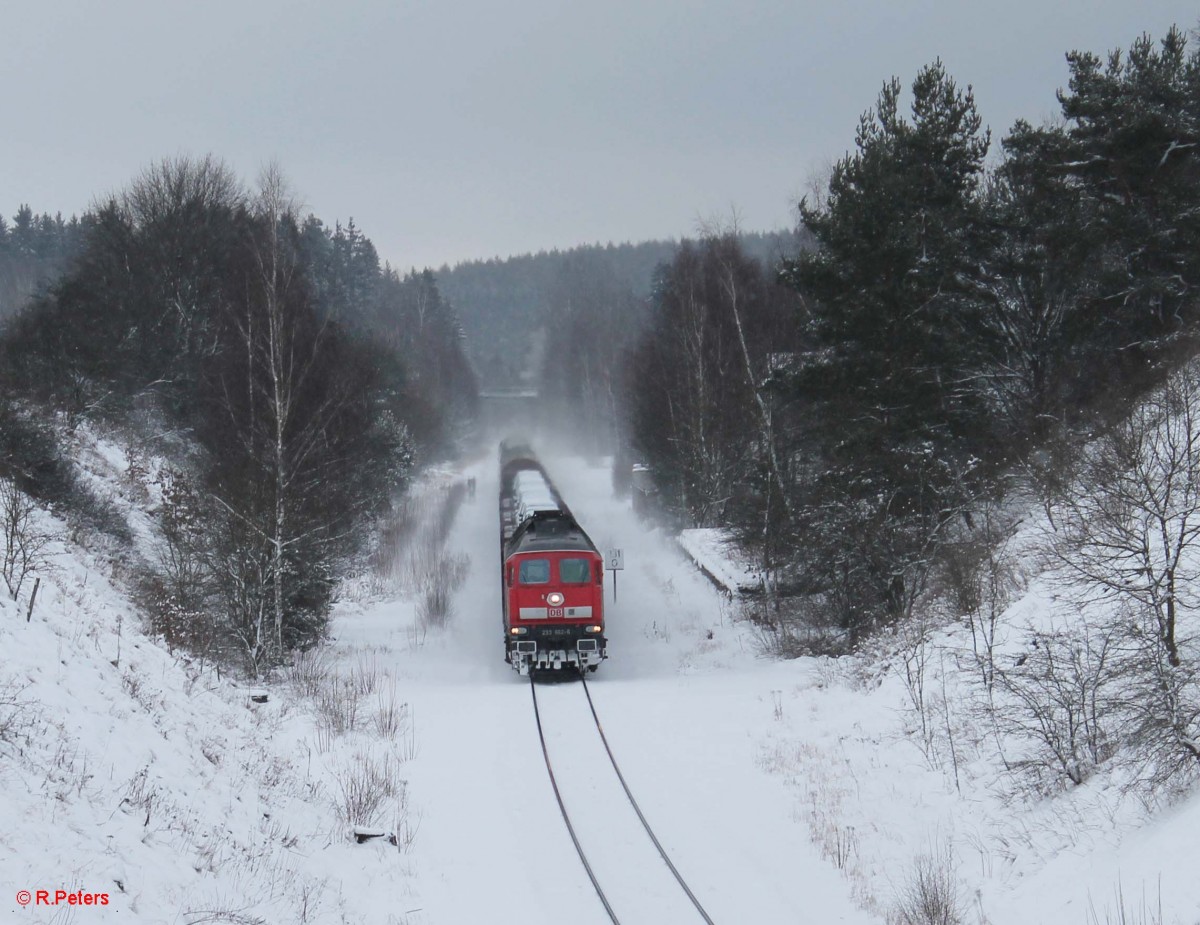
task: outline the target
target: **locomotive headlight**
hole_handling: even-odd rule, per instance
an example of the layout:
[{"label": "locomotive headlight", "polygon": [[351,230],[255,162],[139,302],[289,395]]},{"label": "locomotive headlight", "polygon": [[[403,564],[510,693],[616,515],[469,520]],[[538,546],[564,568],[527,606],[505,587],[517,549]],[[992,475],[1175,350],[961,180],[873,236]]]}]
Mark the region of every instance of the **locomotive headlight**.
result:
[{"label": "locomotive headlight", "polygon": [[564,599],[564,595],[560,592],[555,591],[548,593],[546,599],[548,604],[555,607],[563,605]]},{"label": "locomotive headlight", "polygon": [[585,632],[595,634],[602,633],[603,627],[599,625],[590,625],[585,628]]},{"label": "locomotive headlight", "polygon": [[529,632],[527,627],[512,627],[510,630],[510,634],[514,636],[525,635]]}]

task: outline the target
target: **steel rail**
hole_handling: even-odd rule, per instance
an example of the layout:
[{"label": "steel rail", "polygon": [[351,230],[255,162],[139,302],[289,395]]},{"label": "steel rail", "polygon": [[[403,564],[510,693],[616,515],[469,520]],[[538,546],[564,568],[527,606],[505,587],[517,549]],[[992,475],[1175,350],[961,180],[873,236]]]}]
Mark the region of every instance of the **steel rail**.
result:
[{"label": "steel rail", "polygon": [[601,902],[613,925],[621,925],[595,875],[577,836],[557,783],[550,758],[542,725],[532,671],[530,675],[531,690],[539,738],[547,771],[561,813],[575,848],[586,872]]},{"label": "steel rail", "polygon": [[595,724],[613,768],[630,803],[659,854],[676,880],[707,925],[716,925],[701,904],[673,863],[649,824],[631,791],[616,760],[603,729],[585,678],[581,676],[581,680]]}]

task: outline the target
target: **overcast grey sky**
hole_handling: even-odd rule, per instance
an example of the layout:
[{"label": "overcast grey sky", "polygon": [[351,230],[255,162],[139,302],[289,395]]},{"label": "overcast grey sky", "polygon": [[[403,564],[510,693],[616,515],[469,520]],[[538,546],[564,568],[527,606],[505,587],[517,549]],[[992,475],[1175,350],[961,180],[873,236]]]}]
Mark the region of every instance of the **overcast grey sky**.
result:
[{"label": "overcast grey sky", "polygon": [[388,260],[401,269],[580,244],[694,234],[698,220],[727,217],[735,207],[745,229],[766,230],[794,225],[794,204],[812,179],[852,145],[855,123],[891,74],[908,84],[920,66],[940,56],[959,83],[973,85],[981,112],[997,140],[1018,116],[1037,122],[1057,114],[1054,91],[1066,82],[1065,51],[1125,47],[1143,30],[1159,38],[1173,22],[1194,30],[1200,13],[1194,1],[923,0],[916,2],[601,0],[589,4],[530,0],[456,2],[227,0],[0,0],[0,212],[10,217],[22,201],[41,211],[80,212],[99,195],[119,190],[148,163],[170,155],[215,153],[251,182],[264,162],[277,159],[310,210],[329,222],[352,216]]}]

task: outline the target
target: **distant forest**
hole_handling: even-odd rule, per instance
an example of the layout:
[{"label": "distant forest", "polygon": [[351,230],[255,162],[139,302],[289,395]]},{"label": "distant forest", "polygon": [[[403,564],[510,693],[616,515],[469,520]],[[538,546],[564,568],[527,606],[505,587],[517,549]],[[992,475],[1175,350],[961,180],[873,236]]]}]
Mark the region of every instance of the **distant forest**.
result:
[{"label": "distant forest", "polygon": [[[483,384],[494,386],[535,385],[541,378],[544,337],[562,326],[563,315],[579,313],[571,303],[573,298],[596,299],[602,290],[604,299],[619,299],[637,306],[634,320],[646,318],[658,268],[671,262],[681,242],[671,240],[585,246],[503,258],[470,261],[437,270],[439,289],[455,307],[463,324],[469,354]],[[771,265],[799,250],[797,234],[786,231],[770,233],[746,233],[740,236],[745,251]]]},{"label": "distant forest", "polygon": [[64,219],[61,215],[35,214],[27,204],[21,204],[10,222],[0,215],[0,321],[14,313],[37,292],[59,278],[73,257],[81,252],[92,217]]}]

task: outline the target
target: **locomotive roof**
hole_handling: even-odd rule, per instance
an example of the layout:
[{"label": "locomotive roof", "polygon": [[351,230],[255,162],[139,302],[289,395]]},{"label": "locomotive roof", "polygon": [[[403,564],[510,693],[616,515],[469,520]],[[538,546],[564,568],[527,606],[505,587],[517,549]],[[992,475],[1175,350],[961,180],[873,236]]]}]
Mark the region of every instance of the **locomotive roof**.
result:
[{"label": "locomotive roof", "polygon": [[597,552],[595,546],[573,517],[557,512],[548,512],[544,514],[536,514],[522,525],[514,534],[507,549],[507,554],[556,551],[582,551]]}]

